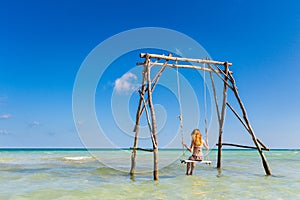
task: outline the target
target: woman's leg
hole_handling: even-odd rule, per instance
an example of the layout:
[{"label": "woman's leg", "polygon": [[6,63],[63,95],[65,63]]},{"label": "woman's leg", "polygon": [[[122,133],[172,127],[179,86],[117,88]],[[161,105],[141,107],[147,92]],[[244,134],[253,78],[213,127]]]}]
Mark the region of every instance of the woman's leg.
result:
[{"label": "woman's leg", "polygon": [[190,174],[188,175],[192,175],[193,174],[194,166],[195,168],[195,163],[191,163],[191,167]]},{"label": "woman's leg", "polygon": [[190,163],[187,163],[186,175],[189,175]]}]

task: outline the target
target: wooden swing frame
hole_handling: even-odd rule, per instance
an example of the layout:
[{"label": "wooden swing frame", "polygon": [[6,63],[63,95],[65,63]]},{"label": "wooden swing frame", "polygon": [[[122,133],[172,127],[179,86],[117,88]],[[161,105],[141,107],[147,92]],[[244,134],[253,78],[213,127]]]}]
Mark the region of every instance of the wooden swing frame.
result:
[{"label": "wooden swing frame", "polygon": [[[136,156],[137,150],[145,150],[153,153],[154,161],[153,177],[155,181],[159,179],[158,172],[158,146],[156,122],[155,110],[153,104],[152,94],[157,84],[159,79],[166,67],[177,68],[187,68],[205,71],[210,73],[210,77],[213,90],[219,128],[218,143],[217,168],[221,170],[222,146],[226,145],[245,148],[250,148],[257,149],[261,157],[262,162],[266,175],[271,175],[271,172],[263,150],[269,150],[256,136],[249,121],[244,105],[239,95],[235,80],[229,68],[233,63],[216,61],[205,59],[197,59],[191,58],[173,57],[170,53],[168,56],[155,54],[141,53],[140,57],[146,60],[142,63],[137,63],[137,65],[144,67],[143,72],[141,89],[139,91],[140,97],[136,115],[136,123],[134,129],[135,135],[133,147],[132,148],[131,165],[130,174],[132,179],[134,176],[136,165]],[[251,136],[256,147],[253,147],[228,143],[222,143],[222,137],[226,110],[226,106],[230,108],[230,109],[242,124]],[[138,137],[141,117],[144,111],[146,112],[146,116],[153,146],[153,149],[144,149],[138,147]],[[217,75],[223,82],[223,97],[220,111],[213,77],[213,73]],[[227,101],[227,94],[228,88],[232,90],[239,105],[243,117],[240,117],[239,115]],[[152,80],[150,75],[152,66],[162,67],[160,69]],[[205,64],[204,68],[194,64]],[[223,70],[218,66],[224,66]],[[147,108],[148,106],[150,110],[150,114]],[[147,93],[147,99],[144,98]],[[181,62],[184,64],[177,64]]]}]

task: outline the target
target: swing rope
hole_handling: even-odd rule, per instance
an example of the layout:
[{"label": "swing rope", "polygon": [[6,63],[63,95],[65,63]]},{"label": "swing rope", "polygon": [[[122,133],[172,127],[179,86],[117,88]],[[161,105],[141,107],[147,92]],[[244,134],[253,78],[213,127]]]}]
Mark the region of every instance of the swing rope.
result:
[{"label": "swing rope", "polygon": [[[208,146],[208,129],[207,114],[207,101],[206,97],[207,99],[206,90],[206,73],[207,72],[203,71],[203,78],[204,94],[204,114],[205,130],[205,138],[206,136],[205,141]],[[208,154],[207,153],[206,158],[208,161],[209,159]],[[203,68],[205,68],[205,64],[203,64]]]},{"label": "swing rope", "polygon": [[180,121],[180,130],[182,142],[182,153],[183,151],[182,155],[185,156],[185,149],[183,144],[184,142],[184,137],[183,124],[182,107],[181,100],[180,83],[179,72],[178,65],[178,61],[177,59],[175,63],[176,67],[176,71],[177,83],[177,92],[178,100],[180,115],[178,117]]},{"label": "swing rope", "polygon": [[[177,86],[177,92],[180,115],[178,117],[180,121],[180,130],[182,142],[182,157],[185,157],[185,149],[183,143],[184,145],[184,135],[183,122],[182,107],[181,98],[180,79],[179,74],[178,61],[176,60],[175,64],[173,64],[176,68]],[[205,131],[205,141],[208,146],[208,130],[207,113],[207,102],[206,97],[207,99],[206,88],[206,74],[204,70],[203,78],[204,96],[204,113]],[[208,155],[208,154],[205,155],[206,159],[207,160],[209,160]],[[205,63],[203,67],[205,68]],[[206,161],[209,162],[211,162],[210,161]]]}]

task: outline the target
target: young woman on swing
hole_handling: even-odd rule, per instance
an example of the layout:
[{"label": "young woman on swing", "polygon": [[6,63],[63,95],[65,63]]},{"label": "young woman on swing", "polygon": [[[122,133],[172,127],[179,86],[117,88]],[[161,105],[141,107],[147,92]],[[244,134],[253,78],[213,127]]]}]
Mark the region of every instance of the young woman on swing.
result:
[{"label": "young woman on swing", "polygon": [[[196,161],[202,161],[203,159],[202,147],[204,146],[207,150],[209,149],[208,145],[202,138],[202,137],[201,133],[199,129],[194,129],[191,135],[191,139],[192,138],[190,147],[189,147],[183,142],[182,141],[183,146],[189,150],[191,153],[192,151],[192,156],[189,157],[189,160]],[[195,165],[195,163],[193,162],[188,162],[187,164],[186,175],[192,175]]]}]

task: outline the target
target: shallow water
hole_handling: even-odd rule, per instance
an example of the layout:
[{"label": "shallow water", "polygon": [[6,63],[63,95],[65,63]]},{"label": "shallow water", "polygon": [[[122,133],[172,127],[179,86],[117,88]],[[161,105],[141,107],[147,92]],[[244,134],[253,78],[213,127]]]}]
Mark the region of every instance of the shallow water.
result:
[{"label": "shallow water", "polygon": [[159,151],[161,169],[159,170],[160,181],[152,181],[152,153],[138,152],[137,165],[137,173],[133,181],[128,174],[130,163],[130,152],[117,150],[93,151],[91,155],[88,151],[37,150],[29,150],[25,151],[15,150],[1,150],[0,155],[0,199],[130,199],[188,199],[193,198],[200,199],[300,199],[300,150],[273,150],[265,153],[273,175],[265,176],[259,155],[256,151],[242,150],[223,150],[222,172],[215,169],[216,151],[211,151],[209,157],[213,162],[213,166],[197,164],[193,176],[185,176],[185,165],[179,162],[182,151],[165,150]]}]

